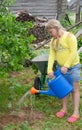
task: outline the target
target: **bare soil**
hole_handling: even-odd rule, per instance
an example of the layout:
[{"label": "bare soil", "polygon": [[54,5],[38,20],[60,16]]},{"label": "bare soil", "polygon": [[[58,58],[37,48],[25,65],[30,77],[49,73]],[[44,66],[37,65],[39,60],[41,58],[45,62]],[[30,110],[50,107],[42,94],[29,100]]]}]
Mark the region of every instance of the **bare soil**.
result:
[{"label": "bare soil", "polygon": [[18,124],[16,123],[20,123],[24,121],[28,121],[29,123],[30,125],[31,123],[31,126],[35,124],[38,120],[42,120],[44,118],[44,114],[42,112],[33,110],[31,108],[27,107],[26,108],[22,108],[19,112],[13,111],[12,110],[9,114],[2,116],[1,114],[0,117],[0,130],[4,127],[2,126],[5,126],[11,123]]}]

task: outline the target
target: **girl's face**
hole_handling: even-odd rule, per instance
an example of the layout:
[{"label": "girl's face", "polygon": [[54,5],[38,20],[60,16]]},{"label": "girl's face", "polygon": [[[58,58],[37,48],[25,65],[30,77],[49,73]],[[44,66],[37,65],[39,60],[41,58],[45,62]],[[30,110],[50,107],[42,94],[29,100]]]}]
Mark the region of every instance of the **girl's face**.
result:
[{"label": "girl's face", "polygon": [[49,29],[49,31],[48,31],[52,37],[58,38],[56,37],[58,37],[58,33],[56,29]]}]

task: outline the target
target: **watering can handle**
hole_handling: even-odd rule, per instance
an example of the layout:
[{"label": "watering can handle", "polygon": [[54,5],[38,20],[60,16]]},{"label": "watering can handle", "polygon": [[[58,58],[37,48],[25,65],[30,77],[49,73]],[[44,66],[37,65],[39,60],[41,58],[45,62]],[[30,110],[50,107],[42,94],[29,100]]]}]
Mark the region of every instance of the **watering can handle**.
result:
[{"label": "watering can handle", "polygon": [[[73,85],[73,81],[72,78],[68,72],[65,74],[64,75],[61,71],[61,68],[59,68],[54,72],[54,76],[57,76],[55,78],[61,75],[65,78],[66,78],[66,79],[69,83]],[[47,78],[46,81],[48,83],[53,79]]]},{"label": "watering can handle", "polygon": [[60,75],[64,75],[62,76],[66,75],[69,76],[71,75],[67,72],[68,73],[64,74],[61,72],[61,68],[60,67],[54,72],[54,76],[56,76],[56,77]]},{"label": "watering can handle", "polygon": [[71,76],[68,72],[65,74],[64,75],[61,71],[61,68],[58,68],[54,73],[54,74],[57,78],[60,74],[61,75],[65,78],[66,78],[66,79],[69,83],[73,85],[73,80]]},{"label": "watering can handle", "polygon": [[[73,81],[72,78],[68,72],[65,74],[64,75],[61,71],[61,68],[58,68],[53,74],[55,75],[53,76],[57,76],[55,78],[61,75],[72,85],[73,85]],[[53,80],[49,78],[46,79],[47,84],[51,81]]]},{"label": "watering can handle", "polygon": [[61,68],[59,67],[54,73],[53,72],[54,76],[56,76],[56,77],[62,74],[61,72]]},{"label": "watering can handle", "polygon": [[54,77],[53,78],[49,78],[49,76],[46,80],[47,84],[51,81],[58,76],[62,74],[61,72],[61,68],[59,68],[53,73]]},{"label": "watering can handle", "polygon": [[54,78],[48,78],[50,77],[46,78],[46,82],[47,84],[52,81],[55,77],[54,75]]}]

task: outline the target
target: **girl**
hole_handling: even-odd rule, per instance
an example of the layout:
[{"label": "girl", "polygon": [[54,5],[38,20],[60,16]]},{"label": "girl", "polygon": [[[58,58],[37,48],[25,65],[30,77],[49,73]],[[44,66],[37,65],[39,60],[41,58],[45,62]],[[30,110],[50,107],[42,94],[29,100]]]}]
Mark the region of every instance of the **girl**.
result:
[{"label": "girl", "polygon": [[[74,110],[72,115],[67,119],[68,122],[73,123],[77,121],[80,117],[79,108],[80,99],[79,86],[79,81],[81,77],[80,76],[80,70],[81,66],[79,62],[79,58],[77,50],[77,41],[75,36],[71,33],[66,31],[63,27],[58,20],[52,19],[50,20],[49,20],[47,24],[46,23],[45,28],[50,34],[53,38],[51,39],[50,46],[50,51],[48,63],[48,74],[49,78],[53,78],[53,65],[55,60],[57,61],[58,65],[59,66],[61,67],[61,71],[63,74],[70,73],[71,78],[72,77],[73,81],[74,91],[73,89],[72,96],[74,106]],[[57,111],[56,115],[58,118],[63,118],[67,113],[67,109],[68,97],[70,96],[67,96],[62,99],[62,108],[58,113]]]}]

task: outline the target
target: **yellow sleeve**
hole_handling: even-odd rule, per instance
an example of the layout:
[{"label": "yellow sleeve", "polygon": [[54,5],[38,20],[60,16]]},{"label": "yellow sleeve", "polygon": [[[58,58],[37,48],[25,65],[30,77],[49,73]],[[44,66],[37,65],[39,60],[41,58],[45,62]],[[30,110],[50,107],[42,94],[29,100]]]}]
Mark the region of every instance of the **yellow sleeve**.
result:
[{"label": "yellow sleeve", "polygon": [[50,52],[48,61],[48,65],[47,72],[48,74],[53,72],[53,66],[55,58],[55,50],[52,45],[53,38],[50,43]]},{"label": "yellow sleeve", "polygon": [[77,55],[77,41],[76,37],[72,34],[70,33],[67,38],[67,43],[69,46],[70,55],[69,56],[67,59],[67,60],[64,65],[65,67],[69,68],[71,65],[73,61]]}]

